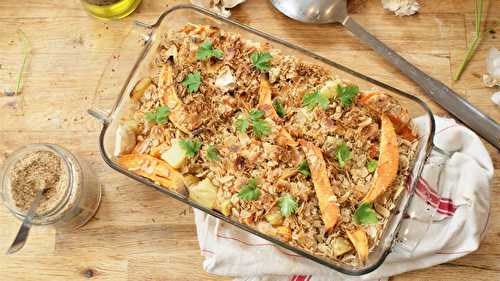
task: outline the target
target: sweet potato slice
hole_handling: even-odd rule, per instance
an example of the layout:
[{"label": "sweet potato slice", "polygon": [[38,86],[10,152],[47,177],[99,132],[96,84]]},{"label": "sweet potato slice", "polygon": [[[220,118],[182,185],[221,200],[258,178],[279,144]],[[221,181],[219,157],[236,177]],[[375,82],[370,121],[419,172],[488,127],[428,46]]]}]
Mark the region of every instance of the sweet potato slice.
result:
[{"label": "sweet potato slice", "polygon": [[369,189],[362,201],[362,203],[370,203],[376,200],[379,196],[385,192],[388,187],[392,184],[397,175],[399,163],[399,157],[397,137],[394,127],[389,117],[384,114],[381,117],[381,130],[379,154],[379,158],[377,168],[375,172]]},{"label": "sweet potato slice", "polygon": [[379,114],[383,114],[387,115],[392,122],[395,129],[396,133],[406,140],[412,141],[416,139],[416,135],[412,131],[410,123],[411,119],[409,112],[404,108],[396,102],[395,102],[393,98],[385,94],[376,92],[364,92],[359,96],[359,100],[362,104],[366,106],[371,110]]},{"label": "sweet potato slice", "polygon": [[264,112],[266,117],[268,117],[274,120],[274,121],[278,121],[281,120],[274,108],[272,102],[272,93],[270,83],[265,79],[261,79],[259,90],[259,95],[258,108]]},{"label": "sweet potato slice", "polygon": [[130,95],[132,99],[133,100],[138,102],[141,98],[147,89],[151,84],[152,82],[150,78],[149,77],[145,77],[138,81],[131,93]]},{"label": "sweet potato slice", "polygon": [[347,235],[349,239],[353,245],[357,253],[359,259],[362,264],[365,264],[367,260],[368,256],[368,240],[366,232],[361,228],[359,228],[353,231],[347,231]]},{"label": "sweet potato slice", "polygon": [[174,169],[164,161],[149,155],[141,154],[129,154],[118,157],[118,164],[139,175],[150,179],[159,184],[171,190],[183,195],[187,194],[182,174]]},{"label": "sweet potato slice", "polygon": [[276,137],[276,141],[279,145],[284,146],[290,146],[294,147],[298,145],[298,142],[295,140],[293,138],[290,134],[285,128],[281,128],[277,136]]},{"label": "sweet potato slice", "polygon": [[183,103],[177,95],[173,79],[173,69],[171,65],[167,63],[163,65],[160,73],[159,78],[158,86],[162,95],[162,100],[167,106],[170,110],[169,119],[174,125],[176,127],[183,132],[191,136],[191,131],[197,127],[196,122],[192,122],[192,121]]},{"label": "sweet potato slice", "polygon": [[340,211],[336,201],[336,197],[334,191],[338,193],[338,186],[331,186],[327,172],[325,162],[320,148],[315,146],[313,143],[301,140],[299,142],[305,154],[311,173],[312,180],[314,185],[319,204],[320,209],[325,227],[327,231],[332,230],[338,222]]}]

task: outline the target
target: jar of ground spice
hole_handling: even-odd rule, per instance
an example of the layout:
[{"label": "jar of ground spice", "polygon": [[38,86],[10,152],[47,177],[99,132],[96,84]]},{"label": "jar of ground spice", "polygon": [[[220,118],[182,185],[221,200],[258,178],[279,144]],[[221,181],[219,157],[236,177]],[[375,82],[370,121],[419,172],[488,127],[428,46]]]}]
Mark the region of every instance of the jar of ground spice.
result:
[{"label": "jar of ground spice", "polygon": [[22,220],[27,212],[38,190],[43,189],[43,198],[37,210],[33,221],[35,225],[53,225],[59,230],[70,230],[81,226],[90,220],[97,210],[101,197],[101,189],[95,175],[81,159],[62,147],[52,144],[32,144],[23,147],[10,155],[6,160],[1,170],[0,179],[1,195],[5,206],[17,217]]}]

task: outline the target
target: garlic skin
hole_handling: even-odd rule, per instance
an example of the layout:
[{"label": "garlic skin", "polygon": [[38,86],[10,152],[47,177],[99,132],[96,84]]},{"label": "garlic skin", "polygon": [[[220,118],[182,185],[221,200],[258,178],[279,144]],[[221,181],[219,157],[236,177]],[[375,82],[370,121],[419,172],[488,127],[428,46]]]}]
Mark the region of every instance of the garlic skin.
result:
[{"label": "garlic skin", "polygon": [[220,16],[228,18],[231,14],[229,10],[228,9],[232,8],[246,1],[244,0],[191,0],[191,3],[214,12]]},{"label": "garlic skin", "polygon": [[486,61],[486,67],[487,73],[483,75],[482,80],[483,78],[483,83],[488,87],[500,86],[500,52],[497,48],[492,47],[489,51]]},{"label": "garlic skin", "polygon": [[491,96],[491,101],[498,106],[499,104],[500,106],[500,91],[495,93]]},{"label": "garlic skin", "polygon": [[407,16],[415,14],[420,8],[420,7],[419,3],[415,0],[381,0],[384,9],[394,12],[397,16]]}]

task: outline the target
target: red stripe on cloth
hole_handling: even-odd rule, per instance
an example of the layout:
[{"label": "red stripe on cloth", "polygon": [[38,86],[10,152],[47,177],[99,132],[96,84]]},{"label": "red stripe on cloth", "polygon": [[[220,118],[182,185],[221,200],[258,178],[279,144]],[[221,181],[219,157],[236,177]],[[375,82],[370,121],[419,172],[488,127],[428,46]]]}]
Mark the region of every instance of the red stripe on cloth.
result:
[{"label": "red stripe on cloth", "polygon": [[293,281],[306,281],[306,277],[307,278],[310,276],[301,275],[297,275],[295,280]]},{"label": "red stripe on cloth", "polygon": [[309,275],[306,281],[310,281],[312,277],[312,275]]},{"label": "red stripe on cloth", "polygon": [[296,277],[298,276],[294,275],[293,275],[289,281],[296,281]]},{"label": "red stripe on cloth", "polygon": [[437,212],[447,215],[452,216],[455,212],[457,208],[453,203],[452,199],[448,198],[441,198],[427,183],[423,178],[420,178],[417,184],[416,190],[418,195],[428,203],[434,207],[437,208]]}]

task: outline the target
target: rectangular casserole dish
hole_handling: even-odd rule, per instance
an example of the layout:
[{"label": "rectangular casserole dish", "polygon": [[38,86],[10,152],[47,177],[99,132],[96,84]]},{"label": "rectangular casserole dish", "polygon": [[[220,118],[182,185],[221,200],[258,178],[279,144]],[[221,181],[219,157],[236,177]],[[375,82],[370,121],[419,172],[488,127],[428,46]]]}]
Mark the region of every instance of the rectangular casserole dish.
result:
[{"label": "rectangular casserole dish", "polygon": [[[411,222],[404,218],[422,169],[433,147],[432,142],[435,126],[433,116],[427,105],[417,98],[311,52],[264,33],[191,5],[180,5],[172,8],[162,14],[155,24],[136,23],[124,38],[120,48],[112,57],[101,77],[92,107],[88,112],[103,123],[99,139],[100,150],[104,161],[115,170],[174,198],[224,221],[325,266],[348,275],[362,275],[372,271],[382,264],[397,240],[405,240],[404,233],[411,231]],[[408,187],[399,198],[377,246],[370,254],[365,264],[356,266],[348,265],[314,255],[304,250],[290,245],[229,218],[214,210],[208,209],[185,197],[162,187],[149,180],[121,167],[113,156],[116,131],[121,121],[127,119],[131,113],[129,108],[130,94],[137,82],[151,71],[150,66],[161,40],[161,35],[171,30],[176,30],[189,23],[215,26],[226,31],[238,33],[246,39],[269,44],[273,47],[306,62],[316,64],[335,72],[338,76],[349,80],[363,88],[371,88],[390,95],[408,109],[412,118],[420,117],[420,124],[418,146],[414,161],[410,163],[411,173],[408,179]],[[418,241],[413,241],[414,245],[418,245]]]}]

